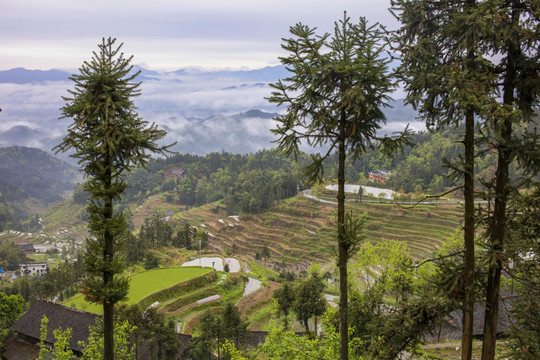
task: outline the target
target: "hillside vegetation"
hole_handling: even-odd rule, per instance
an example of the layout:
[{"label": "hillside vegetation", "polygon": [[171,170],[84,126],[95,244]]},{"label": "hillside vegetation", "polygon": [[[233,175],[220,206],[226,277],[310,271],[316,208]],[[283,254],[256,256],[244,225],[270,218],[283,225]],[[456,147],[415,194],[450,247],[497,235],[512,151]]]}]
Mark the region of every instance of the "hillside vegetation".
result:
[{"label": "hillside vegetation", "polygon": [[[210,235],[210,248],[216,251],[242,254],[252,259],[267,246],[271,256],[264,259],[273,268],[300,271],[313,261],[332,262],[332,248],[335,244],[334,206],[307,199],[294,197],[298,189],[303,190],[301,169],[308,159],[307,154],[300,156],[298,162],[272,151],[261,151],[250,155],[236,155],[225,153],[213,153],[206,156],[180,155],[150,163],[146,169],[135,169],[126,177],[130,186],[117,209],[130,217],[133,231],[137,232],[146,219],[157,213],[170,214],[170,224],[174,228],[187,222],[192,226],[203,226]],[[460,223],[460,207],[455,205],[422,205],[410,210],[404,210],[392,204],[363,203],[349,202],[348,207],[353,213],[367,213],[368,224],[365,230],[367,241],[375,242],[392,239],[406,241],[413,258],[420,259],[429,256]],[[85,193],[78,187],[73,198],[55,206],[42,214],[42,238],[74,240],[81,243],[86,235]],[[386,168],[390,170],[406,168],[411,160],[428,163],[434,152],[443,151],[449,156],[457,150],[452,143],[440,141],[438,137],[425,132],[416,136],[420,145],[415,150],[386,163],[369,153],[348,169],[350,183],[364,183],[370,169]],[[444,175],[431,167],[415,171],[417,182],[409,174],[398,177],[418,186],[421,178],[427,176],[420,187],[423,192],[431,193],[433,189],[423,187]],[[62,162],[45,166],[52,171],[68,176],[74,169]],[[172,168],[184,171],[183,177],[172,178],[166,174]],[[13,148],[18,159],[35,149]],[[446,180],[445,184],[435,181],[440,190],[454,184]],[[327,175],[333,173],[334,159],[329,159]],[[44,162],[31,156],[25,163]],[[34,229],[26,229],[28,233],[38,228],[36,217]],[[18,233],[17,242],[26,241]],[[411,189],[396,183],[395,187]],[[58,184],[55,189],[63,188]]]},{"label": "hillside vegetation", "polygon": [[66,192],[71,192],[75,187],[75,183],[79,177],[77,170],[72,166],[38,149],[22,147],[0,148],[0,205],[0,232],[7,230],[32,231],[38,228],[38,218],[37,213],[42,212],[46,207],[63,200]]},{"label": "hillside vegetation", "polygon": [[4,200],[9,202],[14,201],[20,201],[32,197],[43,202],[48,202],[62,200],[62,193],[66,191],[73,191],[78,172],[76,168],[38,149],[22,147],[8,147],[6,148],[0,148],[0,172],[2,176],[0,180],[0,191]]},{"label": "hillside vegetation", "polygon": [[[169,202],[188,207],[196,207],[221,200],[229,216],[240,213],[253,214],[263,213],[269,209],[278,201],[295,195],[298,189],[303,190],[309,187],[303,174],[303,168],[309,163],[310,154],[301,153],[296,160],[292,158],[271,150],[262,150],[254,154],[242,155],[223,152],[201,156],[189,154],[178,154],[165,159],[153,161],[145,168],[134,169],[126,178],[130,186],[123,196],[122,203],[131,207],[134,203],[141,205],[149,196],[164,193]],[[450,127],[438,133],[423,132],[415,134],[412,139],[413,147],[407,147],[392,159],[384,159],[372,151],[368,151],[353,163],[346,163],[346,183],[386,187],[404,194],[411,192],[429,194],[441,193],[460,184],[448,169],[443,166],[443,158],[453,162],[462,155],[458,141],[463,129]],[[489,175],[494,171],[495,157],[489,153],[478,154],[476,175],[480,179]],[[336,183],[334,178],[337,171],[337,157],[333,154],[325,162],[324,180],[329,183]],[[368,183],[369,173],[379,170],[385,170],[391,173],[386,184]],[[171,176],[171,171],[181,171],[183,176]],[[484,190],[479,180],[478,191]]]}]

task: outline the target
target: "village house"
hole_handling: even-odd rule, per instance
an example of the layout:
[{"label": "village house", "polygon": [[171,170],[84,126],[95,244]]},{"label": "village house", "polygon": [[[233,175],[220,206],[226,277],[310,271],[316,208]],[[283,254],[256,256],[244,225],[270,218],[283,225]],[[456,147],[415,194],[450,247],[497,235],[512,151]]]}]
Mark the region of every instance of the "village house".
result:
[{"label": "village house", "polygon": [[[443,321],[438,325],[433,333],[427,333],[423,335],[424,341],[428,342],[451,341],[460,340],[462,335],[463,326],[462,322],[463,314],[461,309],[453,311],[447,315]],[[512,328],[511,312],[514,302],[520,295],[514,295],[512,296],[506,296],[499,298],[499,314],[497,322],[497,334],[501,336]],[[480,339],[484,336],[485,306],[484,302],[475,302],[473,313],[473,336]]]},{"label": "village house", "polygon": [[165,176],[166,176],[170,178],[174,178],[183,177],[185,173],[183,169],[178,167],[173,167],[167,170],[166,169]]},{"label": "village house", "polygon": [[48,263],[27,263],[25,264],[19,264],[19,266],[21,274],[26,275],[41,275],[47,272],[49,265]]},{"label": "village house", "polygon": [[[39,353],[41,321],[44,315],[48,318],[47,334],[45,340],[45,345],[50,347],[55,343],[54,330],[71,328],[71,337],[68,345],[76,357],[80,357],[84,349],[82,342],[86,342],[90,335],[89,326],[96,326],[96,321],[101,318],[101,315],[86,312],[48,301],[36,301],[23,316],[13,324],[11,328],[15,334],[7,340],[5,353],[0,354],[0,358],[8,360],[32,360],[37,358]],[[138,345],[136,351],[136,359],[140,360],[154,358],[157,350],[152,347],[147,340]],[[192,338],[192,335],[177,334],[181,345],[174,359],[184,359],[183,354]]]},{"label": "village house", "polygon": [[35,249],[33,244],[23,244],[19,245],[22,251],[26,254],[31,254],[35,252]]},{"label": "village house", "polygon": [[387,181],[389,173],[387,171],[377,170],[378,171],[370,172],[369,173],[368,179],[370,182],[383,183]]},{"label": "village house", "polygon": [[52,346],[55,341],[53,331],[61,327],[63,329],[72,328],[72,336],[68,345],[77,357],[82,355],[82,347],[77,343],[80,341],[86,341],[90,335],[89,326],[94,326],[97,319],[101,316],[74,309],[56,303],[45,301],[36,301],[22,317],[13,324],[12,329],[15,332],[16,336],[9,339],[3,357],[8,360],[31,359],[35,359],[39,351],[41,321],[44,315],[49,320],[45,342],[47,346]]}]

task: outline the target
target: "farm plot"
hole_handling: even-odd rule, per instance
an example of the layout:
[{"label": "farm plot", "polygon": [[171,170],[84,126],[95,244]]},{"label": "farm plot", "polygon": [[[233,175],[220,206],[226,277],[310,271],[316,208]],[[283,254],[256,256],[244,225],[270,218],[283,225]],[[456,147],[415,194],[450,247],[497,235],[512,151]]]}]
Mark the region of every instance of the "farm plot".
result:
[{"label": "farm plot", "polygon": [[[212,267],[218,271],[224,271],[224,265],[222,257],[201,257],[185,262],[181,267],[191,266]],[[229,265],[229,273],[235,273],[240,272],[241,268],[239,260],[232,258],[225,258],[225,263]]]},{"label": "farm plot", "polygon": [[[133,275],[130,280],[130,287],[126,304],[136,304],[148,296],[162,290],[209,273],[213,270],[208,268],[188,267],[183,267],[179,268],[171,268],[157,269],[143,272]],[[78,294],[64,303],[65,305],[74,306],[79,309],[99,314],[102,314],[102,306],[86,302],[82,294]]]}]

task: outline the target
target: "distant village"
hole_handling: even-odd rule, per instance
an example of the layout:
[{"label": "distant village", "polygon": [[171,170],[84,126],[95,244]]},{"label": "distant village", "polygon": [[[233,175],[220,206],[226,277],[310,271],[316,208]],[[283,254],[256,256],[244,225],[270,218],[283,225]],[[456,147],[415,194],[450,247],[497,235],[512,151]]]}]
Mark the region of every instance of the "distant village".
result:
[{"label": "distant village", "polygon": [[[47,272],[51,263],[57,262],[59,257],[71,262],[74,254],[81,248],[81,243],[77,242],[69,236],[70,232],[66,229],[55,235],[56,238],[50,239],[45,235],[41,233],[36,237],[35,234],[10,230],[0,234],[0,239],[3,237],[8,238],[18,246],[24,253],[30,261],[19,263],[17,270],[9,271],[3,267],[0,267],[0,279],[10,281],[21,276],[40,276]],[[43,244],[38,244],[25,242],[36,238],[42,241],[47,238]],[[32,261],[32,255],[38,255],[41,261]]]}]

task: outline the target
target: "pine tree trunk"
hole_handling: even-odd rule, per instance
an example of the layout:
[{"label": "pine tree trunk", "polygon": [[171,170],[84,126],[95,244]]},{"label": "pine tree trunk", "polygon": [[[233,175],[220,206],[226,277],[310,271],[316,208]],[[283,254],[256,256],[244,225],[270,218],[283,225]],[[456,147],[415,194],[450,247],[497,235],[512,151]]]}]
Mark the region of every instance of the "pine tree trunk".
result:
[{"label": "pine tree trunk", "polygon": [[[498,304],[500,284],[500,280],[502,268],[502,260],[500,256],[504,246],[504,240],[506,232],[506,205],[508,196],[509,172],[510,155],[506,149],[499,149],[498,164],[496,175],[496,180],[495,191],[496,195],[493,215],[490,233],[490,250],[492,254],[488,274],[488,282],[486,300],[486,304],[482,358],[484,360],[494,359],[495,355],[495,351],[498,316]],[[501,134],[501,140],[506,140],[510,141],[511,135],[511,120],[505,119],[503,126],[503,130]]]},{"label": "pine tree trunk", "polygon": [[[500,151],[498,159],[498,165],[496,177],[496,195],[492,227],[490,234],[490,244],[492,256],[488,272],[488,280],[486,300],[486,305],[482,354],[482,360],[493,360],[495,356],[496,336],[497,332],[498,312],[498,304],[500,284],[500,280],[502,268],[502,260],[499,255],[503,249],[504,239],[506,231],[506,212],[505,212],[507,200],[508,172],[509,165],[508,156],[504,151]],[[505,119],[505,127],[510,126]]]},{"label": "pine tree trunk", "polygon": [[464,227],[464,286],[465,290],[463,306],[463,312],[462,351],[462,360],[471,360],[472,356],[473,324],[474,294],[474,161],[474,112],[469,109],[466,113],[465,126],[466,127],[464,140],[465,154],[464,194],[465,202]]},{"label": "pine tree trunk", "polygon": [[[498,314],[498,305],[502,267],[502,254],[506,232],[506,207],[509,191],[509,166],[512,160],[512,152],[509,147],[512,140],[512,120],[507,116],[500,125],[500,132],[496,134],[498,146],[498,161],[496,173],[495,194],[495,203],[489,231],[489,242],[491,254],[491,259],[488,273],[483,345],[482,350],[482,360],[494,360],[495,354]],[[511,38],[507,40],[506,48],[507,54],[506,72],[503,87],[503,103],[511,109],[514,105],[514,97],[518,58],[520,50],[518,45],[520,40]],[[519,1],[512,1],[512,17],[509,21],[513,23],[519,21],[521,12],[519,8]]]},{"label": "pine tree trunk", "polygon": [[[114,342],[113,335],[114,323],[113,314],[114,304],[107,298],[103,301],[104,319],[104,360],[114,360]],[[104,243],[103,255],[106,264],[110,264],[113,260],[114,252],[113,243],[114,239],[109,229],[104,232]],[[105,199],[104,206],[104,214],[105,224],[111,219],[113,218],[113,199],[109,197]],[[103,272],[104,288],[107,289],[113,284],[114,275],[109,269]],[[112,179],[112,175],[109,170],[106,175],[104,188],[107,190],[111,188]]]},{"label": "pine tree trunk", "polygon": [[[475,228],[474,219],[474,167],[475,163],[474,154],[474,110],[467,109],[465,115],[465,122],[464,151],[465,155],[464,174],[464,199],[465,203],[464,216],[464,287],[463,316],[462,321],[463,325],[462,336],[462,360],[472,360],[472,350],[474,311],[474,233]],[[471,48],[473,41],[469,41],[469,47],[467,50],[467,70],[474,70],[474,60],[475,56],[474,52]],[[466,7],[466,11],[472,9],[475,5],[475,0],[467,0]]]},{"label": "pine tree trunk", "polygon": [[113,333],[113,328],[114,324],[113,319],[113,307],[114,305],[108,302],[103,302],[104,315],[103,319],[104,323],[104,360],[114,360],[114,355],[113,348],[114,350]]},{"label": "pine tree trunk", "polygon": [[347,262],[347,250],[344,235],[345,207],[345,194],[344,190],[345,180],[345,163],[346,155],[345,146],[342,139],[339,143],[338,154],[339,161],[338,168],[338,191],[337,198],[338,208],[337,214],[338,236],[338,257],[339,279],[340,293],[339,316],[340,325],[339,329],[340,333],[340,360],[348,360],[348,285]]}]

